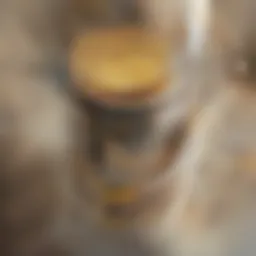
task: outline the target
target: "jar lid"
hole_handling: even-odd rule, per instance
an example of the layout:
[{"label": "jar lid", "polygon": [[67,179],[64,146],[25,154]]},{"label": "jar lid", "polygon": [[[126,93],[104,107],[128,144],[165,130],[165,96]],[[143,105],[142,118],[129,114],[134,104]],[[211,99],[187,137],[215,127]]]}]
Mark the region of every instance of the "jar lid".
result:
[{"label": "jar lid", "polygon": [[167,77],[168,46],[166,42],[160,38],[139,27],[120,27],[118,28],[103,28],[92,30],[75,39],[72,45],[70,59],[70,69],[72,78],[76,88],[85,96],[93,99],[107,102],[111,104],[115,104],[129,102],[137,102],[153,96],[158,92],[163,90],[166,85]]}]

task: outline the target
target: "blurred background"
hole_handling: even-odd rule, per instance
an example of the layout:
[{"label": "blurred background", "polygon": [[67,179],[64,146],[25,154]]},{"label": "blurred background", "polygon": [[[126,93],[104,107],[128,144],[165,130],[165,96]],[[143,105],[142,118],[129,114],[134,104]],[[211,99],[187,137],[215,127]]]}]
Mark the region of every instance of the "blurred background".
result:
[{"label": "blurred background", "polygon": [[[98,238],[99,233],[84,234],[84,223],[73,224],[74,219],[84,220],[83,211],[84,190],[95,189],[94,183],[84,179],[84,170],[88,170],[88,157],[94,163],[93,168],[108,181],[112,178],[116,181],[137,181],[160,172],[153,164],[166,164],[180,148],[182,140],[194,110],[190,103],[197,105],[196,109],[201,108],[220,86],[218,78],[224,73],[229,73],[225,82],[247,77],[247,73],[237,69],[241,57],[251,61],[247,65],[255,64],[254,53],[255,29],[253,0],[213,1],[206,19],[201,19],[200,15],[186,16],[187,1],[174,0],[0,0],[0,256],[62,256],[68,247],[73,247],[76,242],[72,232],[81,231],[80,237],[87,237],[92,245]],[[186,53],[188,40],[191,31],[204,34],[199,43],[199,53],[214,53],[201,65],[196,66],[193,61],[182,63],[183,69],[174,72],[177,83],[170,84],[169,77],[158,84],[168,85],[163,90],[173,85],[175,96],[169,99],[166,92],[167,104],[162,108],[144,111],[134,107],[132,112],[119,111],[119,106],[108,112],[103,107],[99,108],[92,104],[84,105],[85,91],[78,95],[74,89],[75,82],[70,71],[71,67],[71,55],[74,39],[94,29],[121,27],[130,25],[144,28],[154,32],[160,38],[167,41],[167,48],[172,48],[172,56],[167,56],[165,71],[172,73],[168,61]],[[89,216],[94,215],[98,218],[99,212],[93,196],[89,193],[85,200],[93,206],[86,223],[90,223]],[[104,167],[100,161],[105,165],[102,149],[119,171],[115,172]],[[150,255],[147,250],[142,253],[135,254],[127,248],[127,255]],[[198,23],[194,24],[200,31],[189,26],[193,16]],[[222,62],[232,69],[223,72]],[[57,241],[61,246],[61,250],[52,245]],[[102,148],[102,141],[106,142],[107,147]],[[209,25],[205,31],[202,24]],[[212,158],[207,155],[202,161]],[[77,156],[81,158],[77,167]],[[213,18],[208,24],[207,17]],[[79,254],[68,254],[78,256],[87,254]],[[237,110],[233,105],[229,109]],[[169,198],[164,204],[169,205]],[[86,61],[81,52],[80,57]],[[102,235],[108,238],[108,233]],[[201,51],[206,46],[206,51]],[[101,99],[105,97],[103,92]],[[249,71],[255,73],[254,69]]]}]

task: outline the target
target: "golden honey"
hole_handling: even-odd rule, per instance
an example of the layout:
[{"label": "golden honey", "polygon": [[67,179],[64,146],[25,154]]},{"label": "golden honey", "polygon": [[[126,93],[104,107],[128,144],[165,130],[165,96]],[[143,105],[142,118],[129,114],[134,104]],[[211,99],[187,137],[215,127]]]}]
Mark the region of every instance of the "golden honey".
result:
[{"label": "golden honey", "polygon": [[161,89],[165,84],[167,74],[166,70],[167,44],[162,40],[140,28],[136,27],[122,27],[118,28],[102,28],[89,31],[86,34],[75,39],[71,49],[70,68],[75,85],[83,94],[101,98],[103,97],[115,99],[116,98],[142,98],[146,95],[151,94]]}]

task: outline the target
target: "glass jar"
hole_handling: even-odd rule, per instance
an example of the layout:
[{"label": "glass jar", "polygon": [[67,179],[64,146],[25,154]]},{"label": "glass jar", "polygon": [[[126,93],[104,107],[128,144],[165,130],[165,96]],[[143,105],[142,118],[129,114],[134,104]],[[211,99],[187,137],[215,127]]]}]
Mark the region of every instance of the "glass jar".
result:
[{"label": "glass jar", "polygon": [[[134,201],[141,197],[142,191],[152,185],[151,181],[152,177],[165,170],[165,163],[171,161],[171,157],[166,160],[166,154],[171,152],[169,145],[169,131],[165,127],[169,121],[164,117],[170,101],[169,94],[171,72],[168,64],[169,60],[169,44],[162,37],[150,30],[141,22],[142,18],[131,11],[135,15],[125,14],[127,10],[125,6],[129,1],[119,1],[119,5],[115,6],[118,10],[110,8],[115,1],[109,1],[109,8],[99,9],[95,6],[90,7],[95,11],[88,16],[84,13],[84,23],[77,31],[70,48],[69,66],[75,95],[83,107],[88,119],[88,136],[87,153],[83,156],[87,164],[87,178],[85,187],[91,187],[90,181],[95,180],[97,184],[93,193],[104,200],[97,205],[99,211],[110,208],[118,202],[119,206],[126,207],[126,202],[121,201],[135,191],[140,196],[132,199]],[[106,201],[104,195],[112,194]],[[126,194],[120,199],[118,194]]]}]

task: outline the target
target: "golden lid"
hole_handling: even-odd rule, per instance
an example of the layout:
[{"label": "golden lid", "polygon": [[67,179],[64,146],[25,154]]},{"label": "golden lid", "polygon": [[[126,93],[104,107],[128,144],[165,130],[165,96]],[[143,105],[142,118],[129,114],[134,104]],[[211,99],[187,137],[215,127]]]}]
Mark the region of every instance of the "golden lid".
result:
[{"label": "golden lid", "polygon": [[130,100],[138,100],[161,91],[165,85],[166,75],[167,46],[163,40],[139,28],[128,27],[130,28],[102,29],[93,30],[76,39],[72,45],[70,63],[71,74],[77,88],[84,94],[97,99],[113,101]]}]

